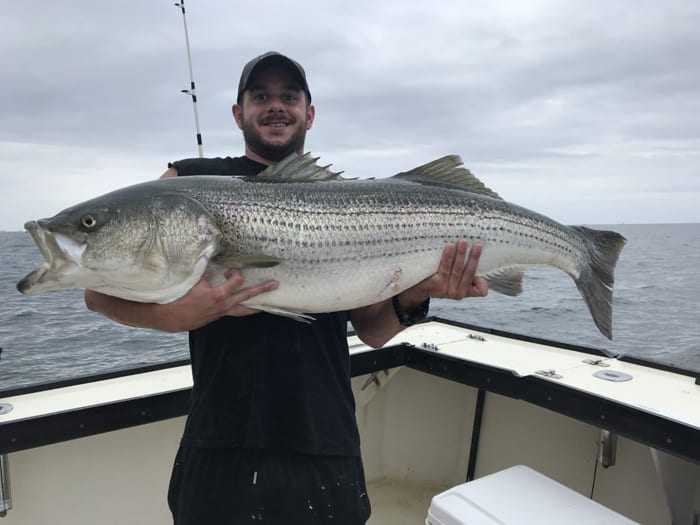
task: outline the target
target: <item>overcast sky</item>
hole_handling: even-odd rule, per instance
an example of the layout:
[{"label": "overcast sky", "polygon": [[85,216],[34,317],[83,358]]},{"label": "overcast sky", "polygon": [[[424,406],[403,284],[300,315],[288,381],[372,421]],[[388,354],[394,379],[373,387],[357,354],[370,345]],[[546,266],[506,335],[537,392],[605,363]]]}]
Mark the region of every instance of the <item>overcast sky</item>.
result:
[{"label": "overcast sky", "polygon": [[[241,155],[244,144],[229,112],[242,66],[250,57],[276,49],[300,61],[306,69],[316,109],[316,121],[307,138],[307,149],[352,177],[388,176],[450,153],[460,154],[467,167],[504,198],[568,224],[700,222],[700,2],[693,0],[452,1],[412,2],[385,0],[342,2],[231,2],[227,0],[186,0],[187,17],[205,156]],[[0,176],[2,181],[0,230],[20,230],[24,221],[50,216],[68,206],[122,186],[159,177],[169,160],[197,156],[191,99],[179,91],[190,86],[181,11],[170,1],[23,0],[3,3],[0,19]]]}]

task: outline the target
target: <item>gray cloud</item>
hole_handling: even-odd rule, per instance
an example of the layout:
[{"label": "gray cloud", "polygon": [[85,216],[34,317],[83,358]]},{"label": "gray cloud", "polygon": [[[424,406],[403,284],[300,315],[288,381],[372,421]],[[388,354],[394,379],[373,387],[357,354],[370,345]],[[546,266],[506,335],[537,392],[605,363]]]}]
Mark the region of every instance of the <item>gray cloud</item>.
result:
[{"label": "gray cloud", "polygon": [[[601,4],[585,2],[439,1],[428,4],[357,1],[340,10],[316,0],[293,8],[281,2],[236,5],[220,0],[186,2],[206,155],[240,155],[243,143],[229,113],[241,67],[249,57],[276,48],[300,60],[307,69],[318,117],[306,143],[310,150],[353,176],[386,176],[447,153],[459,153],[472,170],[505,197],[566,222],[635,222],[698,221],[700,136],[700,74],[695,58],[700,50],[700,5],[680,0],[665,2],[618,0]],[[4,6],[0,40],[4,77],[0,87],[0,172],[4,184],[0,229],[18,229],[25,220],[46,215],[103,191],[160,175],[167,161],[196,155],[191,102],[179,91],[189,86],[181,13],[172,4],[129,1],[110,4],[77,0],[61,4],[31,1]]]}]

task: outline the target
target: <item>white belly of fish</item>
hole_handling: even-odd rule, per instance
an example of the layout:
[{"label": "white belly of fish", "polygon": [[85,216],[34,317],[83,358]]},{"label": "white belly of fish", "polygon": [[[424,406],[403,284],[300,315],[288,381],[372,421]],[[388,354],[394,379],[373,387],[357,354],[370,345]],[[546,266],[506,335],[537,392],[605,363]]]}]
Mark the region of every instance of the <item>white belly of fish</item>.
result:
[{"label": "white belly of fish", "polygon": [[[399,254],[347,259],[332,259],[314,264],[286,261],[272,268],[246,268],[242,270],[245,287],[268,280],[275,280],[280,284],[276,290],[259,295],[243,303],[248,306],[277,313],[318,313],[348,310],[381,302],[413,286],[437,272],[446,240],[434,242],[431,248],[423,247]],[[573,276],[577,273],[575,261],[562,255],[545,251],[537,246],[516,246],[500,247],[485,242],[476,275],[487,277],[491,284],[498,287],[510,271],[519,275],[518,282],[529,267],[536,264],[549,264],[559,268]],[[470,238],[470,243],[484,241],[478,238]]]},{"label": "white belly of fish", "polygon": [[424,253],[400,257],[387,257],[379,259],[360,261],[352,260],[340,261],[320,267],[309,267],[303,268],[283,263],[273,268],[251,268],[242,270],[244,281],[247,285],[271,279],[278,281],[279,287],[275,290],[259,295],[244,303],[248,306],[265,310],[279,310],[300,313],[317,313],[350,310],[361,306],[378,303],[395,295],[419,282],[436,271],[439,263],[441,250],[434,250],[433,253]]}]

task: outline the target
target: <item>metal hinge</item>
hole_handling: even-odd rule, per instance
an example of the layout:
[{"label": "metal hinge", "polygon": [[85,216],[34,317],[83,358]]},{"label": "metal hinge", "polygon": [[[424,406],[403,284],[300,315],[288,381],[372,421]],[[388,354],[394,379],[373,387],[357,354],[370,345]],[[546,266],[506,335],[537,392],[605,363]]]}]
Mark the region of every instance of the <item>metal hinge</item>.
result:
[{"label": "metal hinge", "polygon": [[554,369],[549,369],[551,370],[539,370],[535,371],[535,374],[550,378],[557,379],[561,379],[564,377],[563,376],[557,373]]},{"label": "metal hinge", "polygon": [[428,350],[437,352],[441,349],[436,345],[437,344],[424,342],[421,345],[422,348]]},{"label": "metal hinge", "polygon": [[600,358],[588,358],[583,360],[583,363],[595,366],[605,367],[609,367],[610,365],[609,363],[604,360],[606,359]]}]

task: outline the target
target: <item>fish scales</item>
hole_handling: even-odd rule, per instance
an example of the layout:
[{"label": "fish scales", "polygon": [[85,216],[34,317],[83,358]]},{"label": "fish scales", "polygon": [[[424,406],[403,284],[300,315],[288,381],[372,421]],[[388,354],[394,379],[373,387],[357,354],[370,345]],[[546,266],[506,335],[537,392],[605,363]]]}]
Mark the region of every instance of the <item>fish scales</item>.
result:
[{"label": "fish scales", "polygon": [[[444,244],[465,237],[485,244],[479,272],[485,275],[503,265],[503,256],[492,256],[492,246],[508,246],[521,263],[535,264],[540,259],[523,259],[523,252],[535,253],[534,246],[543,245],[539,252],[552,251],[551,261],[570,273],[575,273],[575,267],[565,264],[566,258],[575,248],[571,246],[574,236],[565,237],[554,227],[541,227],[541,220],[529,220],[531,215],[497,200],[490,202],[470,195],[438,188],[425,188],[389,181],[358,181],[352,184],[328,181],[311,188],[305,183],[271,184],[241,184],[235,205],[225,205],[218,211],[217,222],[235,225],[240,234],[226,236],[239,242],[221,246],[221,253],[264,253],[284,261],[273,268],[251,268],[243,270],[247,281],[253,283],[272,278],[282,281],[293,279],[305,293],[287,293],[282,289],[261,298],[283,309],[302,308],[305,312],[314,313],[380,301],[418,282],[437,267]],[[335,293],[331,294],[318,284],[329,287],[327,281],[318,281],[320,271],[343,280],[331,284]],[[196,191],[196,185],[192,197],[205,202],[208,196]],[[362,286],[361,280],[372,279],[372,286]],[[270,305],[251,301],[251,306],[266,307]],[[285,224],[280,224],[279,215],[284,216]]]},{"label": "fish scales", "polygon": [[563,270],[573,278],[599,329],[610,338],[612,334],[612,293],[614,267],[625,240],[620,234],[567,226],[502,199],[463,167],[458,157],[448,156],[392,178],[373,180],[342,180],[308,156],[287,159],[254,178],[184,177],[154,181],[126,188],[70,208],[52,218],[25,224],[48,263],[19,282],[18,288],[25,293],[81,285],[132,300],[166,303],[182,295],[204,275],[213,285],[223,281],[226,269],[239,267],[248,285],[270,279],[278,280],[279,288],[246,301],[249,306],[289,316],[350,309],[382,301],[418,283],[436,272],[445,244],[463,238],[484,244],[477,272],[487,279],[491,290],[513,296],[522,292],[522,277],[530,266],[543,263]]},{"label": "fish scales", "polygon": [[[387,198],[381,193],[377,194],[375,187],[378,183],[358,184],[346,191],[345,184],[328,182],[322,190],[309,194],[308,185],[289,184],[282,188],[277,185],[250,185],[241,192],[247,202],[256,202],[255,206],[232,206],[223,208],[220,213],[219,220],[237,224],[248,224],[251,232],[244,237],[251,243],[247,246],[230,246],[233,251],[257,249],[256,243],[282,238],[284,245],[268,246],[273,250],[298,251],[304,254],[318,252],[317,260],[324,261],[333,256],[326,249],[341,246],[356,246],[362,248],[356,255],[357,259],[387,256],[397,251],[405,252],[412,241],[454,240],[454,233],[446,235],[441,230],[445,227],[460,227],[463,234],[465,221],[440,220],[440,216],[450,219],[456,209],[446,211],[435,206],[428,210],[429,203],[420,195],[412,194],[413,201],[399,198]],[[423,206],[428,211],[416,213],[416,206]],[[280,214],[286,217],[284,224],[277,218]],[[196,198],[205,200],[207,196],[194,194]],[[299,235],[300,230],[307,235]],[[412,230],[411,235],[405,233]]]}]

